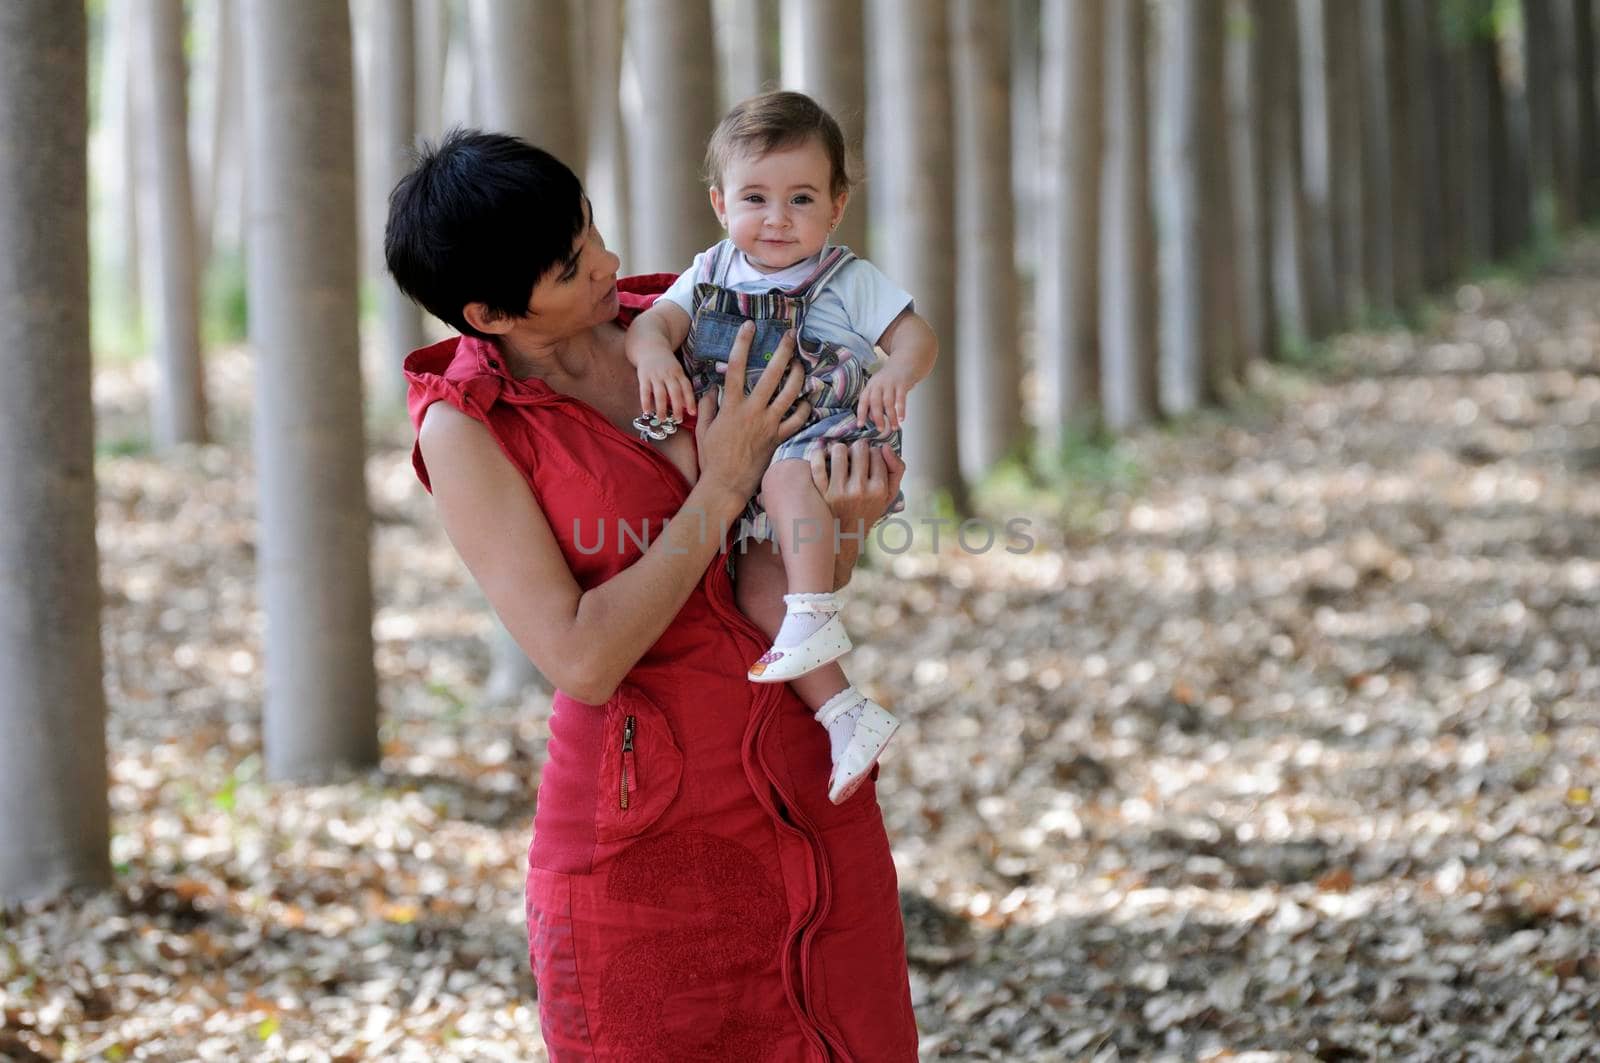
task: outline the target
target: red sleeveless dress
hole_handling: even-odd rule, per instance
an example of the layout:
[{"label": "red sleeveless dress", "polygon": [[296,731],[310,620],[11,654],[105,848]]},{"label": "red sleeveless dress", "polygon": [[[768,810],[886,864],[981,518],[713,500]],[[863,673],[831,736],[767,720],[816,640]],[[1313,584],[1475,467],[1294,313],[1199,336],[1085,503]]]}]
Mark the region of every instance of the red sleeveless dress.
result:
[{"label": "red sleeveless dress", "polygon": [[[786,685],[751,685],[745,668],[767,648],[766,637],[736,608],[726,564],[713,562],[675,619],[605,705],[587,705],[559,692],[554,696],[547,756],[538,791],[526,893],[530,959],[538,985],[542,1033],[553,1060],[910,1062],[918,1057],[895,872],[872,784],[837,808],[825,796],[830,766],[827,735]],[[635,537],[616,535],[620,523],[655,534],[683,503],[690,487],[670,461],[584,404],[537,381],[511,378],[493,345],[460,336],[417,351],[406,360],[411,418],[418,427],[428,406],[441,400],[482,422],[528,482],[579,585],[594,588],[633,563],[644,552]],[[673,280],[667,274],[621,281],[624,326]],[[413,452],[418,476],[429,484],[419,452]]]}]

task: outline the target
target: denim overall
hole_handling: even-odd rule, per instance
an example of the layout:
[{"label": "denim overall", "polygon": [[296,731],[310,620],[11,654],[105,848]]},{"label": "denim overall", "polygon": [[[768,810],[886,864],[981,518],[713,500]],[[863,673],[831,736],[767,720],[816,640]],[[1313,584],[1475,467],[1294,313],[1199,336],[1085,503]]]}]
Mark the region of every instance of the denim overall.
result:
[{"label": "denim overall", "polygon": [[[793,329],[797,337],[796,356],[806,374],[801,398],[811,403],[811,417],[799,431],[779,445],[771,462],[792,459],[807,460],[837,441],[846,445],[865,438],[873,447],[884,443],[901,453],[901,433],[897,430],[881,430],[872,423],[857,427],[855,410],[869,376],[872,351],[859,352],[808,333],[805,326],[807,310],[818,292],[856,256],[846,246],[827,247],[811,276],[794,287],[760,293],[735,291],[714,283],[736,250],[726,239],[706,258],[694,290],[691,328],[683,348],[683,360],[697,396],[722,385],[731,348],[744,321],[752,320],[756,327],[747,364],[747,388],[756,382],[786,330]],[[769,538],[764,512],[753,497],[741,517],[753,538]],[[891,513],[904,509],[903,493],[891,504]]]}]

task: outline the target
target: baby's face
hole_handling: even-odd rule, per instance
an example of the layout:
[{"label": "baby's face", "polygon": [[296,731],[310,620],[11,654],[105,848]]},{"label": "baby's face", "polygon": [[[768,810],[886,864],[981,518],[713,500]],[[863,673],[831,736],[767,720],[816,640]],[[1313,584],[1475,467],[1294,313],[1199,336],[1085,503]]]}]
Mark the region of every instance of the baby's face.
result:
[{"label": "baby's face", "polygon": [[759,156],[736,156],[724,170],[721,186],[710,189],[713,208],[735,244],[758,269],[773,273],[819,253],[841,216],[847,196],[830,197],[832,168],[822,145],[813,139]]}]

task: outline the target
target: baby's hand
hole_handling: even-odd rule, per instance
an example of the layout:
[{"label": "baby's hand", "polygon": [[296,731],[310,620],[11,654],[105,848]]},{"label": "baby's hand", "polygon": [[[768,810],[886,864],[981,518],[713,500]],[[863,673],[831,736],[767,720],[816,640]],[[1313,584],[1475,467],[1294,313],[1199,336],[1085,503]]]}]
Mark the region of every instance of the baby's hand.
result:
[{"label": "baby's hand", "polygon": [[863,390],[857,409],[857,427],[865,426],[869,420],[880,430],[899,430],[906,419],[908,395],[914,382],[907,373],[897,369],[891,359],[881,370],[871,376]]},{"label": "baby's hand", "polygon": [[640,404],[643,414],[665,417],[669,415],[681,422],[696,408],[692,385],[676,357],[668,352],[651,354],[640,359],[637,369],[640,391]]}]

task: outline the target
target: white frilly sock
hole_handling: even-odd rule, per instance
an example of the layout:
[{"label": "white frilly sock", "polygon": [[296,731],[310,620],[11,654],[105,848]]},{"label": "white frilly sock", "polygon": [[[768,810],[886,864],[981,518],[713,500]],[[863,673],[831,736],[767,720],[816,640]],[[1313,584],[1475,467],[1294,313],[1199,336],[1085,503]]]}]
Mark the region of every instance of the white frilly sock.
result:
[{"label": "white frilly sock", "polygon": [[786,650],[802,644],[837,614],[841,605],[833,592],[785,594],[786,615],[773,643],[773,649]]},{"label": "white frilly sock", "polygon": [[849,744],[865,700],[853,685],[847,687],[824,703],[815,713],[815,719],[824,726],[829,733],[831,760],[836,766],[842,753]]}]

